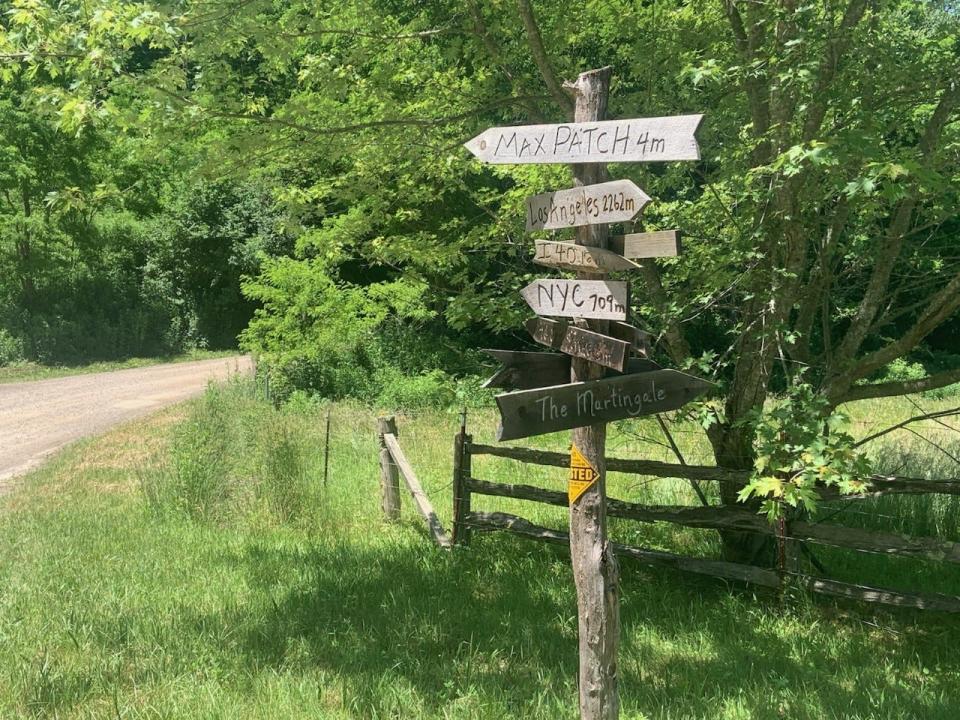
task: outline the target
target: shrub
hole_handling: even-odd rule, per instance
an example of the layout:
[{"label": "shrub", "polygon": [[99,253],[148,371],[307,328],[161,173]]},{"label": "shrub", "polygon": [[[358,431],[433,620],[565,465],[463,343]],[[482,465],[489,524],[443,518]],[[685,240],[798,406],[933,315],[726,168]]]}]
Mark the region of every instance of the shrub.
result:
[{"label": "shrub", "polygon": [[11,335],[5,328],[0,328],[0,366],[5,366],[24,361],[24,345],[20,339]]}]

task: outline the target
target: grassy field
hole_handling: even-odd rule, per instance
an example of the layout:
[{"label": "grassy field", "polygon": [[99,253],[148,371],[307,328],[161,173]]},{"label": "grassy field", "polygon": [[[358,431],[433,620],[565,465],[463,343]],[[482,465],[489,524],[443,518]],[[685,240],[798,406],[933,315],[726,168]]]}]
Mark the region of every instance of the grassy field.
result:
[{"label": "grassy field", "polygon": [[95,362],[81,365],[46,365],[33,362],[20,362],[5,366],[0,366],[0,383],[28,381],[53,378],[81,374],[87,374],[142,367],[164,363],[187,362],[233,356],[237,354],[237,350],[220,351],[194,350],[176,355],[138,358],[129,358],[124,360]]},{"label": "grassy field", "polygon": [[[430,544],[405,495],[402,523],[387,526],[380,519],[374,411],[345,404],[333,406],[330,475],[322,485],[324,407],[307,403],[276,411],[257,399],[250,385],[238,385],[69,449],[0,503],[0,717],[113,718],[576,718],[576,598],[564,549],[501,535],[476,536],[473,546],[446,554]],[[782,605],[775,596],[622,562],[621,694],[624,718],[906,718],[954,720],[960,713],[960,620],[949,616],[889,610],[796,597]],[[457,414],[434,411],[398,418],[401,443],[447,525],[451,506],[451,457]],[[957,566],[909,563],[822,547],[815,552],[837,577],[897,587],[960,593]],[[957,500],[892,498],[849,506],[841,518],[868,526],[936,533],[960,541]],[[612,524],[617,539],[713,557],[718,549],[713,533],[625,522]],[[912,435],[898,433],[877,449],[885,465],[907,473],[956,474],[956,465]],[[610,494],[643,502],[695,503],[695,496],[683,482],[613,475]],[[563,472],[480,457],[473,466],[477,477],[563,488]],[[652,422],[612,431],[610,455],[672,459]],[[543,524],[565,527],[564,509],[477,497],[476,509],[514,511]],[[873,427],[914,413],[903,403],[875,403],[856,420]],[[689,462],[707,462],[709,454],[692,427],[680,425],[675,433]],[[492,442],[495,423],[492,411],[472,411],[469,425],[477,442]],[[565,450],[565,433],[528,443]],[[930,427],[938,444],[955,443],[943,427]]]}]

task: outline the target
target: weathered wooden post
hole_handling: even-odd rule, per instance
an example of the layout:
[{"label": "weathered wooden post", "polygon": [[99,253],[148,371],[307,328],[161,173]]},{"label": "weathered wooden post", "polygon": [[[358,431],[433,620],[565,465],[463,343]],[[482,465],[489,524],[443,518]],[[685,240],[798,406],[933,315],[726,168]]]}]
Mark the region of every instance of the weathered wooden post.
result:
[{"label": "weathered wooden post", "polygon": [[380,447],[379,455],[381,480],[381,504],[386,519],[390,521],[397,521],[400,517],[400,499],[399,472],[384,439],[385,434],[397,435],[397,428],[394,416],[378,418],[378,435]]},{"label": "weathered wooden post", "polygon": [[[618,717],[617,656],[619,629],[618,566],[614,554],[607,541],[605,492],[605,458],[606,424],[602,423],[572,429],[571,468],[571,483],[585,481],[576,467],[579,454],[595,476],[569,505],[571,558],[578,602],[579,636],[579,696],[581,719],[611,720]],[[575,122],[592,122],[605,119],[611,72],[611,67],[585,72],[569,87],[575,94]],[[577,226],[576,237],[578,245],[607,249],[608,224]],[[606,181],[606,165],[601,163],[572,165],[576,187],[588,186]],[[575,357],[571,361],[571,382],[598,380],[605,373],[602,365]],[[606,320],[587,320],[589,330],[606,334],[610,322]],[[607,274],[582,271],[577,272],[577,279],[592,280],[605,278]]]},{"label": "weathered wooden post", "polygon": [[471,475],[471,457],[469,447],[473,437],[467,434],[464,420],[454,441],[454,461],[453,480],[454,514],[452,533],[452,540],[454,544],[468,545],[472,534],[469,525],[464,521],[471,510],[471,501],[470,492],[466,481]]}]

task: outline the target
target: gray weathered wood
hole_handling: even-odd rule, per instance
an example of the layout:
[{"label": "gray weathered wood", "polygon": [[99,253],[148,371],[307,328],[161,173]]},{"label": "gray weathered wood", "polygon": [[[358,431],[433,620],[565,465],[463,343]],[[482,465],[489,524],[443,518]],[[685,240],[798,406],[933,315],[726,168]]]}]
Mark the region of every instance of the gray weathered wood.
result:
[{"label": "gray weathered wood", "polygon": [[381,479],[381,506],[386,519],[390,521],[398,521],[400,516],[400,498],[398,470],[392,459],[384,439],[387,434],[396,436],[397,432],[396,422],[393,416],[377,418],[378,436],[380,448],[379,456]]},{"label": "gray weathered wood", "polygon": [[[548,347],[558,350],[563,343],[569,323],[566,321],[557,321],[539,317],[527,319],[524,324],[531,337],[537,342]],[[565,378],[565,380],[569,378],[568,374]]]},{"label": "gray weathered wood", "polygon": [[[929,537],[912,537],[829,524],[792,521],[787,528],[790,540],[805,540],[858,551],[960,564],[960,544]],[[607,497],[607,512],[611,516],[643,522],[662,522],[705,529],[748,531],[774,536],[777,530],[762,516],[748,510],[724,506],[647,506]],[[527,485],[496,483],[470,478],[467,482],[470,491],[479,494],[519,499],[559,506],[567,505],[567,494]]]},{"label": "gray weathered wood", "polygon": [[451,547],[451,542],[409,462],[408,462],[394,434],[384,434],[384,441],[410,492],[417,510],[424,519],[435,541],[440,547],[447,548]]},{"label": "gray weathered wood", "polygon": [[625,371],[628,363],[631,346],[629,342],[625,342],[602,334],[574,326],[569,326],[559,350],[568,355],[590,361],[611,369],[621,372]]},{"label": "gray weathered wood", "polygon": [[558,229],[602,223],[627,222],[637,216],[650,201],[650,197],[630,180],[618,180],[535,195],[526,199],[526,231]]},{"label": "gray weathered wood", "polygon": [[[503,366],[482,385],[485,387],[511,389],[529,389],[566,383],[570,376],[571,359],[569,355],[556,353],[494,350],[482,350],[502,362]],[[624,374],[631,374],[661,369],[655,362],[642,358],[627,358]],[[563,345],[564,334],[556,345],[557,350]],[[538,317],[535,321],[551,322]]]},{"label": "gray weathered wood", "polygon": [[[687,557],[672,553],[611,543],[618,556],[629,557],[653,566],[668,567],[687,572],[728,580],[734,580],[779,590],[781,580],[777,572],[753,566],[723,561]],[[796,581],[810,592],[860,601],[883,604],[898,607],[956,613],[960,612],[960,597],[936,593],[906,593],[889,589],[851,584],[823,578],[796,575]],[[536,525],[522,518],[506,513],[486,513],[472,512],[467,521],[477,530],[500,530],[564,546],[568,541],[568,533]]]},{"label": "gray weathered wood", "polygon": [[695,134],[703,116],[697,114],[665,117],[600,121],[594,120],[581,120],[571,123],[490,128],[463,144],[473,155],[484,162],[498,164],[519,164],[641,162],[688,160],[699,160],[700,154]]},{"label": "gray weathered wood", "polygon": [[604,379],[501,394],[496,396],[502,422],[497,440],[507,440],[609,422],[677,409],[712,387],[710,382],[670,369]]},{"label": "gray weathered wood", "polygon": [[630,343],[635,352],[642,357],[649,357],[652,352],[650,341],[650,334],[627,323],[619,322],[611,322],[608,329],[609,335],[620,340]]},{"label": "gray weathered wood", "polygon": [[[751,471],[730,469],[703,465],[686,465],[652,460],[607,458],[607,468],[612,471],[665,478],[677,478],[741,485],[750,479]],[[960,495],[960,480],[929,480],[918,478],[878,475],[873,475],[866,479],[874,487],[862,494],[841,496],[831,487],[816,487],[823,499],[860,499],[893,494],[935,494]],[[487,454],[516,460],[525,463],[561,467],[567,467],[569,458],[568,454],[524,448],[475,444],[471,445],[473,454]]]},{"label": "gray weathered wood", "polygon": [[637,264],[611,251],[569,243],[540,240],[536,240],[534,262],[544,266],[576,271],[585,270],[593,272],[613,272],[640,268]]},{"label": "gray weathered wood", "polygon": [[468,481],[472,471],[471,455],[469,449],[472,438],[461,429],[455,437],[454,446],[453,492],[454,507],[452,533],[452,544],[469,545],[471,533],[469,525],[465,523],[465,518],[471,510],[471,492]]},{"label": "gray weathered wood", "polygon": [[637,233],[610,237],[610,249],[626,258],[633,260],[640,259],[678,256],[681,251],[680,237],[678,231],[674,230]]},{"label": "gray weathered wood", "polygon": [[[617,651],[619,640],[619,570],[616,557],[607,538],[605,445],[606,441],[606,425],[602,422],[574,427],[571,436],[572,452],[574,447],[596,474],[595,481],[578,493],[569,506],[571,564],[577,593],[579,656],[579,703],[581,720],[616,720],[619,714]],[[606,115],[611,67],[582,73],[571,87],[575,100],[574,121],[578,123],[602,121]],[[607,248],[608,224],[595,224],[575,228],[577,244],[603,249]],[[608,180],[605,164],[578,164],[573,167],[575,186],[582,187]],[[598,380],[604,376],[603,366],[578,358],[571,358],[571,378],[573,382]],[[608,317],[586,323],[591,331],[606,334],[608,319],[623,320],[627,317]],[[601,276],[581,269],[576,275],[581,282]],[[625,314],[630,304],[625,296],[623,304]]]},{"label": "gray weathered wood", "polygon": [[629,288],[628,283],[620,281],[544,279],[534,281],[521,290],[521,294],[528,304],[538,315],[573,318],[588,318],[614,320],[626,320],[629,306]]}]

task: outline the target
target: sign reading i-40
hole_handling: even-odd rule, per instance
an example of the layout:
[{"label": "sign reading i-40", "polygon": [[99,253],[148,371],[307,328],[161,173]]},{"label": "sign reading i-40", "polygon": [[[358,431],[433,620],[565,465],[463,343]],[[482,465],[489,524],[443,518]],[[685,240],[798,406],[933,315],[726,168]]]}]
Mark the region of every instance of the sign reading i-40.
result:
[{"label": "sign reading i-40", "polygon": [[638,162],[687,160],[698,160],[700,156],[699,147],[694,134],[702,119],[702,114],[665,117],[615,120],[577,123],[490,128],[464,144],[469,151],[484,162],[499,164],[520,164]]}]

